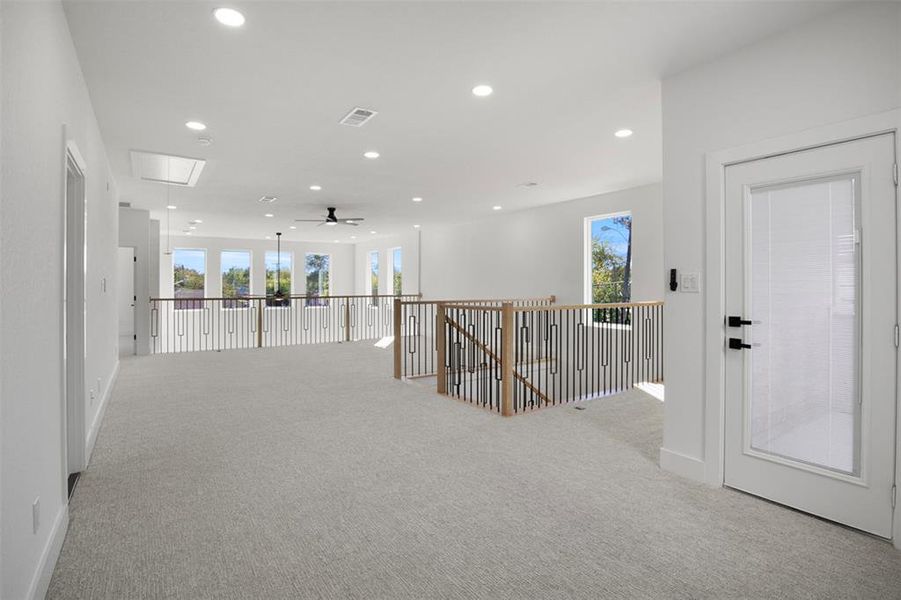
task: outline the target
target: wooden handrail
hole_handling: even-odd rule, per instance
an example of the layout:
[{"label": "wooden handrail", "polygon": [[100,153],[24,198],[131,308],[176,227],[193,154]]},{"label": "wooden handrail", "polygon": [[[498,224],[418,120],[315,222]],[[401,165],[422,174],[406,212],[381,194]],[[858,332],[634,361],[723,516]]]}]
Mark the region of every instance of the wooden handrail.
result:
[{"label": "wooden handrail", "polygon": [[[661,306],[665,303],[662,301],[641,301],[643,302],[620,303],[594,304],[560,305],[537,306],[531,307],[513,306],[515,312],[531,312],[544,310],[553,311],[578,310],[583,309],[589,310],[604,309],[616,309],[640,307],[655,306]],[[476,309],[481,307],[472,307]]]},{"label": "wooden handrail", "polygon": [[556,301],[556,296],[553,295],[545,297],[515,298],[504,298],[500,299],[496,298],[478,299],[454,299],[450,300],[446,299],[438,300],[403,300],[401,304],[408,305],[444,304],[452,307],[469,306],[475,303],[492,302],[498,303],[513,302],[547,301],[552,304]]},{"label": "wooden handrail", "polygon": [[[378,295],[373,295],[330,295],[326,296],[306,295],[287,295],[283,298],[290,299],[305,299],[328,300],[353,299],[359,298],[363,299],[382,298],[412,298],[417,297],[421,298],[421,294],[413,294],[391,295],[386,294]],[[258,300],[267,300],[276,299],[276,296],[265,296],[254,295],[250,296],[225,297],[171,298],[149,298],[149,301],[190,301],[194,302],[211,301],[215,301]]]}]

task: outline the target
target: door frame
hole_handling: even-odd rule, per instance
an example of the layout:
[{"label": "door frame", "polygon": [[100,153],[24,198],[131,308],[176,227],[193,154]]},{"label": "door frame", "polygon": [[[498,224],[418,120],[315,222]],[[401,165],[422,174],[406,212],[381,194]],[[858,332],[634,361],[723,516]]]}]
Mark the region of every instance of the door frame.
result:
[{"label": "door frame", "polygon": [[[131,305],[132,309],[132,330],[133,336],[131,341],[132,347],[132,351],[128,356],[137,356],[137,349],[138,343],[136,335],[138,330],[137,320],[137,291],[136,287],[138,279],[137,266],[137,246],[120,246],[117,247],[117,278],[118,276],[118,250],[123,249],[130,249],[133,260],[131,261],[133,302]],[[121,348],[118,346],[121,341],[121,333],[118,329],[122,322],[117,322],[117,345],[118,356],[121,358]],[[118,287],[122,282],[117,279],[116,284],[117,303],[118,301],[118,295],[120,291]]]},{"label": "door frame", "polygon": [[[719,487],[724,485],[725,429],[725,292],[725,168],[731,165],[888,133],[895,133],[895,158],[899,161],[899,131],[901,127],[901,109],[811,129],[771,139],[713,152],[706,154],[705,243],[704,253],[706,285],[703,295],[704,332],[704,415],[703,478],[706,483]],[[898,379],[896,375],[895,390],[895,481],[901,484],[901,444],[898,439],[901,428],[901,407]],[[893,542],[896,549],[901,549],[901,517],[896,513],[893,523]],[[896,249],[901,240],[901,227],[896,222]],[[901,316],[901,297],[895,310]],[[898,185],[895,189],[895,202],[898,207]],[[901,286],[901,260],[899,266],[898,281]],[[897,369],[901,369],[901,353],[899,353]],[[901,513],[901,506],[895,512]]]},{"label": "door frame", "polygon": [[[87,261],[87,165],[75,141],[68,137],[68,130],[64,125],[63,132],[64,146],[62,156],[62,194],[63,240],[62,249],[61,356],[63,368],[61,385],[62,411],[61,443],[63,472],[62,485],[64,503],[68,502],[67,493],[70,458],[84,469],[86,460],[85,383],[86,352],[84,348],[75,356],[68,356],[69,335],[71,327],[78,327],[82,330],[81,338],[82,344],[86,343],[86,325],[84,309],[73,324],[69,316],[68,280],[70,275],[79,278],[83,296],[86,290],[86,274],[83,270],[77,273],[69,273],[68,260],[70,207],[68,197],[68,168],[70,162],[77,168],[82,178],[79,204],[82,210],[82,216],[79,222],[84,229],[81,253],[82,260]],[[80,372],[81,392],[75,399],[69,397],[69,375],[72,370]]]}]

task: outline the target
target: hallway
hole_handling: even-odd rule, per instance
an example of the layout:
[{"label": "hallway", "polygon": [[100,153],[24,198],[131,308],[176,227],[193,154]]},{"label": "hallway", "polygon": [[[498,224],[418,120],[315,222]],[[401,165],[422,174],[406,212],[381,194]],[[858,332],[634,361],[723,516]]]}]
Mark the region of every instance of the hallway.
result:
[{"label": "hallway", "polygon": [[391,352],[358,343],[158,356],[124,360],[92,458],[70,505],[71,522],[48,598],[624,598],[901,598],[901,556],[886,542],[729,490],[708,488],[660,471],[656,462],[662,434],[663,404],[636,389],[618,397],[506,419],[391,379]]}]

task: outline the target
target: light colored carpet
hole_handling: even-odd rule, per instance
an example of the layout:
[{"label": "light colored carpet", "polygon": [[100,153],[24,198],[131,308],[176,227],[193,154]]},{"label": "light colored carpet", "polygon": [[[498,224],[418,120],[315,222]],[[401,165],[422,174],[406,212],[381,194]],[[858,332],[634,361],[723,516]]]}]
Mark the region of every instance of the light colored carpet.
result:
[{"label": "light colored carpet", "polygon": [[390,353],[363,343],[139,358],[124,361],[91,464],[78,485],[71,505],[71,524],[50,589],[49,598],[182,598],[187,599],[382,598],[743,598],[901,598],[901,554],[882,541],[731,490],[706,488],[660,471],[656,464],[662,424],[662,404],[640,391],[585,404],[587,411],[567,407],[506,419],[390,378]]}]

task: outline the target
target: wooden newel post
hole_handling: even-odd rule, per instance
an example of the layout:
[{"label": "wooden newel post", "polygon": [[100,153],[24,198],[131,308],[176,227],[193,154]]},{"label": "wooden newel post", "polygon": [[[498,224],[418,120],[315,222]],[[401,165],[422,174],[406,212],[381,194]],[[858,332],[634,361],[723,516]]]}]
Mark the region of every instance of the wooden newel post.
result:
[{"label": "wooden newel post", "polygon": [[401,299],[396,297],[393,303],[393,332],[394,378],[399,380],[402,375],[402,346],[403,342],[402,337],[402,308]]},{"label": "wooden newel post", "polygon": [[510,416],[514,415],[513,406],[513,389],[515,355],[514,338],[514,311],[512,303],[506,302],[502,304],[501,318],[502,336],[501,361],[501,411],[503,416]]},{"label": "wooden newel post", "polygon": [[556,302],[556,295],[551,295],[549,298],[550,305],[551,304],[555,304]]},{"label": "wooden newel post", "polygon": [[436,360],[437,390],[439,394],[447,395],[446,340],[446,310],[443,303],[438,303],[436,307],[436,321],[435,334],[437,354]]},{"label": "wooden newel post", "polygon": [[345,298],[344,307],[344,324],[345,334],[344,339],[347,343],[351,341],[351,298]]},{"label": "wooden newel post", "polygon": [[257,347],[262,349],[263,345],[263,311],[265,303],[265,300],[257,299],[257,321],[256,325],[257,333]]}]

